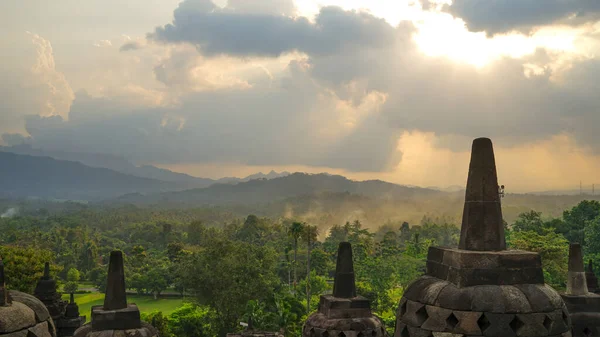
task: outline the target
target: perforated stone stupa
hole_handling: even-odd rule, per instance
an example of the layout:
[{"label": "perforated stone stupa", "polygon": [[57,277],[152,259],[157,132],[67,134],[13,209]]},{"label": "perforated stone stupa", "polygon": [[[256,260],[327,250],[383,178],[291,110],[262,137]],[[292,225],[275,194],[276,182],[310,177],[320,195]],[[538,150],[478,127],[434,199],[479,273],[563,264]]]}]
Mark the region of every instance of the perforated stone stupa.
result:
[{"label": "perforated stone stupa", "polygon": [[584,267],[581,245],[577,243],[570,244],[569,255],[567,290],[562,296],[565,302],[569,312],[572,323],[572,332],[574,337],[595,337],[600,336],[600,295],[595,294],[588,291],[586,274]]},{"label": "perforated stone stupa", "polygon": [[408,286],[398,308],[394,337],[454,337],[477,336],[514,337],[571,336],[569,315],[561,296],[549,286],[545,285],[540,256],[536,253],[506,249],[503,223],[494,154],[491,139],[480,138],[473,141],[465,199],[459,248],[431,247],[428,253],[426,274]]},{"label": "perforated stone stupa", "polygon": [[351,243],[343,242],[339,245],[333,291],[333,295],[324,295],[320,296],[319,310],[308,318],[303,328],[302,337],[383,337],[387,335],[381,320],[372,314],[369,300],[356,294]]},{"label": "perforated stone stupa", "polygon": [[33,296],[16,291],[9,291],[6,287],[5,282],[4,265],[0,257],[0,337],[56,337],[55,328],[49,313],[43,303]]},{"label": "perforated stone stupa", "polygon": [[[62,300],[61,296],[57,291],[57,285],[55,280],[51,278],[49,270],[50,264],[46,261],[44,270],[44,274],[38,282],[34,292],[34,296],[44,303],[50,314],[54,323],[58,337],[71,337],[78,328],[85,323],[85,317],[79,316],[77,305],[74,302],[73,296],[71,296],[71,303]],[[77,316],[73,316],[74,312],[74,308],[76,308]],[[67,311],[68,309],[71,316],[67,316]]]},{"label": "perforated stone stupa", "polygon": [[107,284],[104,305],[91,307],[91,321],[75,331],[74,337],[109,337],[113,336],[144,337],[158,337],[158,333],[154,327],[140,319],[140,312],[138,308],[135,304],[127,304],[123,259],[122,251],[113,251],[110,255],[109,267],[107,279]]}]

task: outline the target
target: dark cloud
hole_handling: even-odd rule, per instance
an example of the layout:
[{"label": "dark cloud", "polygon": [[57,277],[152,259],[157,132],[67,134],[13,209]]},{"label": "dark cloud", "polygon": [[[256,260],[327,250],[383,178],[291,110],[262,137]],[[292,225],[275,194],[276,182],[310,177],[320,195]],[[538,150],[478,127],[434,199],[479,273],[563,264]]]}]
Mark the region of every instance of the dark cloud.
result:
[{"label": "dark cloud", "polygon": [[137,42],[127,42],[121,46],[119,50],[122,52],[128,51],[137,50],[142,48],[141,44]]},{"label": "dark cloud", "polygon": [[455,16],[464,19],[470,31],[485,31],[490,35],[515,31],[529,33],[533,28],[557,23],[574,24],[596,21],[600,19],[600,1],[593,0],[474,0],[454,0],[450,6],[446,6],[446,10]]},{"label": "dark cloud", "polygon": [[175,10],[173,23],[157,28],[154,33],[149,34],[149,38],[160,42],[180,43],[184,42],[194,44],[205,56],[224,54],[243,57],[250,56],[267,56],[276,57],[287,52],[299,51],[314,55],[324,55],[370,47],[383,48],[394,42],[394,29],[382,19],[363,12],[345,11],[337,7],[323,7],[313,24],[304,17],[292,17],[280,15],[238,13],[227,8],[221,10],[209,0],[186,0]]}]

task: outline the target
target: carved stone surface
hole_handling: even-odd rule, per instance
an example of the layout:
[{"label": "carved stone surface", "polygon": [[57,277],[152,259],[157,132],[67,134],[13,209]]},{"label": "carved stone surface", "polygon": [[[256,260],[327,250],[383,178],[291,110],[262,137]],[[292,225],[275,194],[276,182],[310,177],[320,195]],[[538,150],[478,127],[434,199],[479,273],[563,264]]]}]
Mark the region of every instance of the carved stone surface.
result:
[{"label": "carved stone surface", "polygon": [[5,306],[0,306],[0,336],[4,337],[8,336],[13,337],[21,336],[26,337],[56,337],[54,325],[47,310],[43,304],[33,296],[15,291],[7,291],[8,296],[12,297],[12,303]]},{"label": "carved stone surface", "polygon": [[503,224],[494,153],[491,140],[486,138],[478,138],[473,141],[471,157],[467,182],[459,248],[464,250],[489,251],[497,251],[506,249]]},{"label": "carved stone surface", "polygon": [[104,305],[92,307],[91,322],[84,325],[73,333],[75,337],[120,337],[124,336],[133,337],[158,337],[158,333],[156,329],[149,324],[140,320],[140,314],[139,310],[135,304],[127,304],[125,290],[125,284],[122,252],[118,251],[111,252],[107,278],[107,287]]},{"label": "carved stone surface", "polygon": [[469,170],[459,248],[433,247],[429,249],[426,274],[412,283],[406,288],[397,311],[395,337],[465,337],[470,336],[517,337],[570,336],[571,323],[568,311],[560,295],[552,288],[544,284],[544,280],[540,256],[536,253],[521,251],[507,251],[506,247],[493,149],[490,139],[476,139],[473,143],[472,157]]},{"label": "carved stone surface", "polygon": [[366,298],[356,295],[355,282],[351,248],[350,243],[342,242],[339,247],[333,295],[323,295],[320,299],[318,312],[311,315],[305,323],[302,333],[303,337],[381,337],[388,336],[381,320],[371,313],[370,303]]},{"label": "carved stone surface", "polygon": [[583,261],[582,250],[580,244],[574,243],[570,245],[569,256],[569,273],[567,283],[567,290],[562,296],[570,314],[570,319],[572,323],[572,328],[573,336],[578,337],[600,336],[600,295],[588,292],[587,282],[583,266]]}]

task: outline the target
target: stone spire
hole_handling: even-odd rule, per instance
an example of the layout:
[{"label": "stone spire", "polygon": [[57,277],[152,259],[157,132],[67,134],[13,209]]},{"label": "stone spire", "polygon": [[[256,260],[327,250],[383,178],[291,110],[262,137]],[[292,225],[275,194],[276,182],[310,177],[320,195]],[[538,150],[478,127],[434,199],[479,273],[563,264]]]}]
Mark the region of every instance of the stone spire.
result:
[{"label": "stone spire", "polygon": [[50,280],[50,266],[49,262],[45,262],[44,270],[44,274],[42,278],[44,280]]},{"label": "stone spire", "polygon": [[568,276],[567,283],[567,287],[566,294],[571,295],[586,295],[588,291],[585,272],[584,268],[582,251],[580,243],[571,243],[569,249]]},{"label": "stone spire", "polygon": [[121,251],[113,251],[110,255],[107,283],[106,292],[103,309],[106,310],[114,310],[127,308],[127,303],[125,281],[124,272],[123,257]]},{"label": "stone spire", "polygon": [[472,150],[467,182],[459,249],[477,251],[499,251],[506,250],[503,222],[494,153],[491,140],[487,138],[478,138],[473,141]]},{"label": "stone spire", "polygon": [[351,243],[343,242],[339,244],[333,295],[321,295],[318,312],[309,316],[303,328],[302,337],[327,336],[359,336],[382,337],[387,336],[382,321],[372,313],[369,300],[356,294]]},{"label": "stone spire", "polygon": [[4,264],[2,259],[0,256],[0,307],[3,306],[7,306],[11,304],[11,302],[5,283],[5,279]]},{"label": "stone spire", "polygon": [[123,254],[119,251],[113,251],[110,255],[107,279],[107,284],[104,305],[93,306],[91,310],[91,323],[83,326],[75,331],[74,337],[96,337],[101,335],[106,337],[129,336],[135,336],[158,337],[158,333],[154,327],[140,319],[140,312],[138,308],[135,304],[127,304],[123,260]]},{"label": "stone spire", "polygon": [[356,297],[355,278],[353,266],[352,250],[350,242],[343,242],[339,244],[336,269],[333,290],[333,296],[339,298],[352,298]]}]

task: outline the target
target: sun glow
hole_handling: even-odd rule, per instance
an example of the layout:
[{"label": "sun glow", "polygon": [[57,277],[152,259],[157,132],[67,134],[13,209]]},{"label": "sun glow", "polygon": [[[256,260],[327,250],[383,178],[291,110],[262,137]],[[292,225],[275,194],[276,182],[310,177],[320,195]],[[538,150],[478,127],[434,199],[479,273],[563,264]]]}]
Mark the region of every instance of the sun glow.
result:
[{"label": "sun glow", "polygon": [[410,21],[417,27],[417,31],[413,37],[418,46],[425,55],[432,57],[446,57],[458,62],[463,62],[479,67],[483,67],[498,59],[505,57],[518,58],[534,54],[538,48],[543,48],[553,51],[576,52],[576,41],[585,31],[566,27],[550,27],[539,30],[529,36],[519,33],[514,33],[489,37],[483,32],[470,32],[463,20],[441,11],[442,4],[451,4],[450,0],[429,1],[437,5],[425,11],[420,2],[413,0],[399,0],[395,1],[381,0],[297,0],[296,4],[300,15],[312,18],[318,13],[320,7],[327,6],[339,6],[347,10],[364,10],[384,19],[395,27],[402,21]]}]

